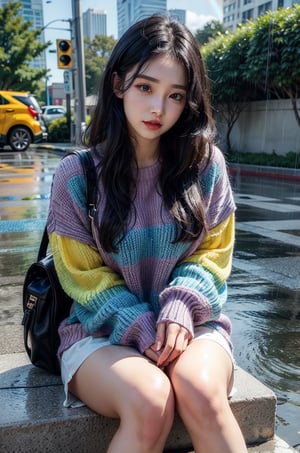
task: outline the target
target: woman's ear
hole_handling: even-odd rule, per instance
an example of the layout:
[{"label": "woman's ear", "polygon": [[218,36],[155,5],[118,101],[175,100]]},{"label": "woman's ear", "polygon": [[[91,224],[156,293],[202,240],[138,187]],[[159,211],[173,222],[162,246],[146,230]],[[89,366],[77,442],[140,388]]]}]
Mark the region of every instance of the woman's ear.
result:
[{"label": "woman's ear", "polygon": [[113,78],[112,82],[113,90],[114,93],[118,98],[123,99],[123,93],[121,87],[122,86],[121,79],[117,73],[115,71],[113,74]]}]

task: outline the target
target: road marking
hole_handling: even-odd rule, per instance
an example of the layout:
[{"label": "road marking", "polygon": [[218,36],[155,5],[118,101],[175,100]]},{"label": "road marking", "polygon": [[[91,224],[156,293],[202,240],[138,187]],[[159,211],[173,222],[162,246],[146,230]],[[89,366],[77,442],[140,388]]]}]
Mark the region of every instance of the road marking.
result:
[{"label": "road marking", "polygon": [[[236,204],[240,205],[244,205],[253,207],[272,211],[285,213],[292,212],[300,212],[300,205],[293,204],[289,204],[277,198],[266,197],[257,195],[252,195],[239,193],[234,195],[235,200]],[[296,197],[288,197],[289,200],[297,201],[299,199]]]},{"label": "road marking", "polygon": [[[282,242],[286,244],[292,245],[296,247],[300,247],[300,237],[295,235],[290,234],[279,231],[278,230],[286,228],[280,228],[281,221],[274,221],[273,224],[278,226],[275,230],[265,226],[263,221],[258,222],[237,222],[236,227],[237,230],[245,231],[267,237],[273,240]],[[300,230],[300,223],[298,219],[297,224],[297,228],[294,229]]]}]

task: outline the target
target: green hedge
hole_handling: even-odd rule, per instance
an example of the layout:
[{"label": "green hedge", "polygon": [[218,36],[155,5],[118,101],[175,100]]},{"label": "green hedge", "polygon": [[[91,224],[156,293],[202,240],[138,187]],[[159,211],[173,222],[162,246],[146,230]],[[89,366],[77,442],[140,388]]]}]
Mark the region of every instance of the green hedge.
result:
[{"label": "green hedge", "polygon": [[267,153],[263,152],[257,153],[237,152],[233,152],[226,155],[226,159],[228,163],[252,164],[253,165],[261,165],[277,167],[293,168],[300,169],[300,153],[293,152],[289,152],[285,155],[278,155],[275,153]]},{"label": "green hedge", "polygon": [[[47,140],[52,143],[59,142],[69,142],[70,140],[70,133],[67,122],[67,118],[63,116],[63,118],[58,119],[51,122],[48,128],[48,136]],[[86,125],[88,125],[91,119],[90,115],[87,115],[86,120]],[[75,120],[72,116],[71,121],[71,123],[74,125]]]},{"label": "green hedge", "polygon": [[66,142],[70,141],[70,133],[69,128],[67,123],[67,119],[68,118],[65,117],[58,119],[51,122],[48,128],[48,141],[51,142]]}]

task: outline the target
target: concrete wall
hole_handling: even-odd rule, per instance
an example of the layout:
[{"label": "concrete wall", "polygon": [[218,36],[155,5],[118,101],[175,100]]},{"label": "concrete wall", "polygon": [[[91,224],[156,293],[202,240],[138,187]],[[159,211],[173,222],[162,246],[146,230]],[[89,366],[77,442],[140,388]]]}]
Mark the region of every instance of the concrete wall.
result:
[{"label": "concrete wall", "polygon": [[[231,133],[231,144],[233,150],[243,152],[263,152],[281,154],[285,154],[290,151],[296,152],[300,152],[300,128],[297,122],[292,107],[290,99],[283,100],[258,101],[250,103],[248,108],[242,112]],[[221,119],[217,119],[217,125],[221,147],[225,150],[225,139],[226,129],[224,124]],[[300,110],[300,99],[298,99],[298,110]]]}]

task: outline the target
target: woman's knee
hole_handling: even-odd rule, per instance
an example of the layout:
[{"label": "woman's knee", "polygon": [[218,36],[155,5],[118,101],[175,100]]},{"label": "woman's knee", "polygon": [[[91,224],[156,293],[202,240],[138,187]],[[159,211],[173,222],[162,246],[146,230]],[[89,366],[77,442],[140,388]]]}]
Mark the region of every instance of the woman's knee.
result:
[{"label": "woman's knee", "polygon": [[162,372],[155,374],[141,385],[132,389],[131,395],[127,395],[128,398],[122,419],[126,418],[127,421],[135,426],[142,445],[150,447],[153,446],[161,436],[165,436],[171,429],[174,417],[174,407],[175,407],[173,391],[169,379]]},{"label": "woman's knee", "polygon": [[172,381],[176,398],[178,411],[182,416],[186,415],[193,418],[203,424],[209,424],[210,426],[215,423],[218,424],[222,419],[222,413],[226,413],[228,407],[228,403],[226,389],[226,383],[208,376],[204,373],[196,376],[188,376],[184,373],[175,374],[177,372],[173,373]]}]

